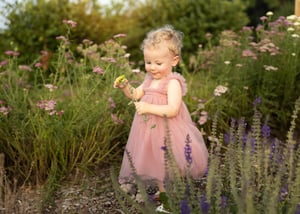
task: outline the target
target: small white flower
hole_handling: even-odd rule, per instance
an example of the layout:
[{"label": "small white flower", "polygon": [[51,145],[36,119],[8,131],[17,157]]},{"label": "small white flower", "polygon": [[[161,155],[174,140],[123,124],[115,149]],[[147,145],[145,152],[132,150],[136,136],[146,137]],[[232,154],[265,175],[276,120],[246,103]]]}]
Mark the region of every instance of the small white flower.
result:
[{"label": "small white flower", "polygon": [[53,90],[57,89],[57,86],[55,86],[51,84],[45,84],[44,86],[48,89],[49,89],[50,92],[55,91]]},{"label": "small white flower", "polygon": [[299,38],[300,36],[297,34],[292,34],[292,36],[291,34],[292,38]]},{"label": "small white flower", "polygon": [[288,20],[292,21],[297,19],[297,16],[295,15],[291,15],[286,17],[287,19]]},{"label": "small white flower", "polygon": [[224,61],[224,64],[228,65],[232,62],[229,61]]},{"label": "small white flower", "polygon": [[289,32],[294,32],[296,30],[292,27],[290,27],[286,30]]},{"label": "small white flower", "polygon": [[269,11],[265,14],[268,16],[273,16],[275,14],[271,11]]},{"label": "small white flower", "polygon": [[140,69],[132,69],[132,72],[135,73],[140,73],[141,72]]},{"label": "small white flower", "polygon": [[296,56],[296,53],[293,53],[290,55],[295,56]]},{"label": "small white flower", "polygon": [[215,137],[211,136],[210,137],[209,135],[208,140],[212,142],[217,142],[218,144],[219,140],[219,139]]},{"label": "small white flower", "polygon": [[270,71],[277,71],[278,69],[279,68],[269,65],[264,65],[265,70]]},{"label": "small white flower", "polygon": [[128,54],[127,52],[124,56],[124,58],[129,58],[130,56],[129,52]]},{"label": "small white flower", "polygon": [[220,85],[216,87],[214,91],[214,95],[216,96],[220,96],[225,93],[227,93],[225,92],[229,89],[225,86]]}]

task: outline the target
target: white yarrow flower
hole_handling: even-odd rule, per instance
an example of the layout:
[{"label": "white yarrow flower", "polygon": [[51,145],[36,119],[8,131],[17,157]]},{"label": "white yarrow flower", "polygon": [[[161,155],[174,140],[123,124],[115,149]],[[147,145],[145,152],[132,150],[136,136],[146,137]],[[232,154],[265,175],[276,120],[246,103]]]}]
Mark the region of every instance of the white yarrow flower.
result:
[{"label": "white yarrow flower", "polygon": [[140,69],[132,69],[132,72],[135,73],[140,73],[141,72]]},{"label": "white yarrow flower", "polygon": [[295,15],[289,15],[291,16],[287,16],[287,20],[288,20],[292,21],[297,19],[297,16]]},{"label": "white yarrow flower", "polygon": [[214,95],[216,96],[220,96],[225,93],[227,93],[225,92],[229,89],[225,86],[220,85],[216,87],[214,91]]}]

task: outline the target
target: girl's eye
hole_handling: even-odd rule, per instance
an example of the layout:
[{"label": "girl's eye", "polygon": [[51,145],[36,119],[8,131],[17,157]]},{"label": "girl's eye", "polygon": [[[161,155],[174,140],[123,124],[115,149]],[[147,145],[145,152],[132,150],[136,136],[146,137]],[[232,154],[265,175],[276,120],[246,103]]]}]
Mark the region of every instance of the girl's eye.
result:
[{"label": "girl's eye", "polygon": [[155,63],[158,65],[162,65],[162,63]]}]

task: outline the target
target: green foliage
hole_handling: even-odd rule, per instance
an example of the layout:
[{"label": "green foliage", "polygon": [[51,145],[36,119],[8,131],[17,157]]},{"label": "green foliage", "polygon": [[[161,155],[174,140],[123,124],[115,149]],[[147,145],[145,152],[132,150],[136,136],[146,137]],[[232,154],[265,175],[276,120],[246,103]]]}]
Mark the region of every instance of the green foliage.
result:
[{"label": "green foliage", "polygon": [[[203,187],[199,189],[188,175],[185,182],[176,175],[177,167],[174,168],[174,159],[167,146],[172,142],[166,142],[167,152],[165,159],[168,167],[174,174],[174,178],[171,183],[167,178],[166,184],[172,213],[276,213],[298,213],[300,206],[299,202],[300,184],[300,167],[299,162],[300,148],[298,142],[293,138],[300,107],[300,97],[296,100],[291,120],[291,125],[286,137],[286,143],[270,137],[269,128],[268,124],[263,122],[262,114],[256,109],[260,105],[259,100],[256,100],[251,126],[251,130],[243,118],[237,121],[233,119],[229,131],[224,134],[219,132],[218,117],[215,117],[212,127],[212,132],[210,136],[209,168],[206,176],[202,179]],[[129,197],[118,186],[114,172],[112,170],[112,180],[117,195],[124,195],[119,198],[125,212],[130,212],[127,207],[138,206],[142,206],[131,200],[127,200],[128,203],[126,207],[124,203],[124,198]],[[148,213],[154,213],[152,204],[148,202],[141,208],[144,210],[148,209]],[[183,197],[182,190],[186,190],[185,186],[188,186],[187,197]],[[168,138],[168,128],[166,131],[166,138]],[[134,172],[134,164],[132,163],[133,170]],[[149,200],[146,196],[144,200]]]},{"label": "green foliage", "polygon": [[[214,90],[210,88],[225,84],[229,91],[222,100],[222,104],[214,102],[205,104],[206,110],[211,113],[216,112],[218,108],[222,107],[221,118],[225,122],[221,124],[229,124],[230,117],[239,118],[244,115],[248,119],[252,113],[252,103],[258,96],[263,100],[260,109],[263,114],[269,116],[269,123],[273,130],[273,134],[282,139],[283,133],[287,131],[292,110],[292,103],[297,99],[300,84],[299,73],[299,65],[298,60],[300,55],[299,42],[299,28],[292,16],[287,19],[282,17],[272,22],[270,15],[262,24],[255,29],[249,27],[245,28],[238,32],[228,31],[223,31],[220,35],[219,46],[215,46],[210,49],[200,48],[196,57],[191,56],[189,65],[197,76],[198,81],[193,81],[191,88],[197,88],[202,87],[209,88],[208,92]],[[200,96],[200,99],[209,99],[211,94]],[[200,80],[201,76],[204,80]]]},{"label": "green foliage", "polygon": [[76,169],[87,170],[101,163],[112,161],[119,158],[119,148],[126,138],[129,127],[128,123],[124,123],[132,112],[130,107],[118,103],[125,103],[122,96],[112,86],[114,79],[121,74],[133,75],[124,48],[120,45],[119,38],[114,38],[99,45],[91,44],[90,40],[78,45],[78,49],[81,56],[77,62],[68,46],[73,44],[65,36],[59,46],[57,54],[54,54],[52,64],[53,68],[50,74],[39,59],[32,65],[19,64],[19,52],[11,51],[7,52],[6,64],[1,65],[0,90],[1,110],[0,119],[0,152],[5,154],[7,161],[6,168],[9,176],[15,178],[21,183],[28,182],[42,184],[47,180],[49,187]]}]

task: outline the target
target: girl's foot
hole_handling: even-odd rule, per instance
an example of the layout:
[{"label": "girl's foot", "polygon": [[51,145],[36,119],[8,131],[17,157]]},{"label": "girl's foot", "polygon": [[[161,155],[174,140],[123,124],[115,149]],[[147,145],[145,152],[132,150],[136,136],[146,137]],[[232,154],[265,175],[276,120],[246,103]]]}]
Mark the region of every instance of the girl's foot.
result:
[{"label": "girl's foot", "polygon": [[139,190],[135,196],[135,201],[138,203],[143,203],[144,201],[144,199],[141,193],[140,194]]},{"label": "girl's foot", "polygon": [[166,209],[165,209],[163,204],[161,204],[161,205],[157,207],[155,211],[159,213],[167,213],[171,214],[171,212]]},{"label": "girl's foot", "polygon": [[163,213],[171,213],[170,211],[169,200],[167,195],[166,192],[160,192],[159,195],[159,200],[161,203],[161,205],[156,208],[156,212]]},{"label": "girl's foot", "polygon": [[131,195],[135,195],[137,191],[134,184],[128,183],[123,183],[125,184],[121,184],[120,188],[126,193],[130,194]]}]

